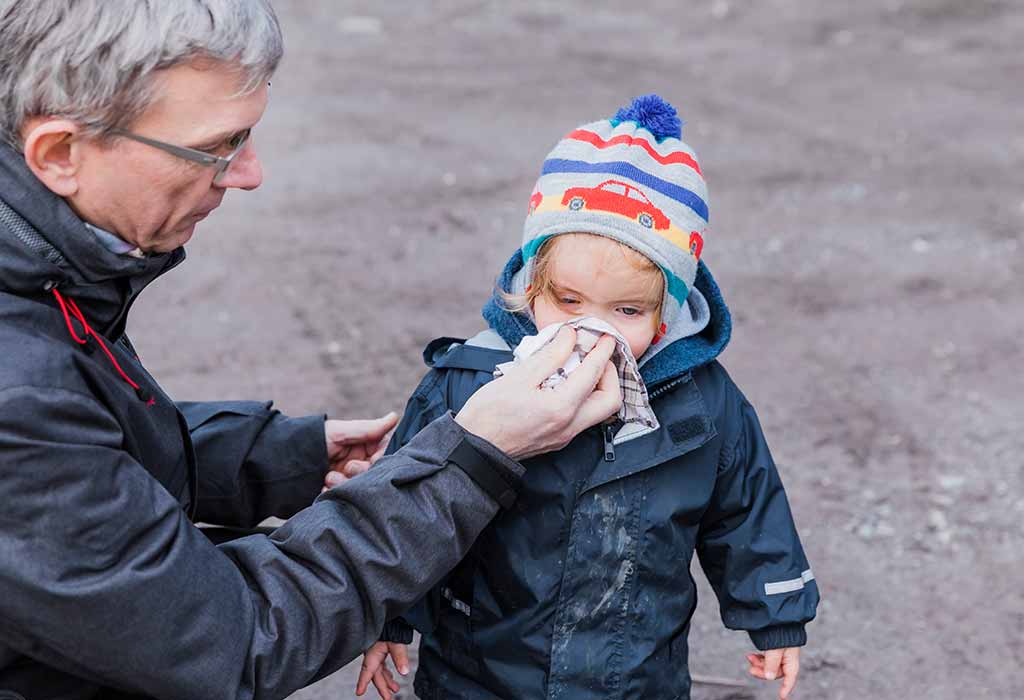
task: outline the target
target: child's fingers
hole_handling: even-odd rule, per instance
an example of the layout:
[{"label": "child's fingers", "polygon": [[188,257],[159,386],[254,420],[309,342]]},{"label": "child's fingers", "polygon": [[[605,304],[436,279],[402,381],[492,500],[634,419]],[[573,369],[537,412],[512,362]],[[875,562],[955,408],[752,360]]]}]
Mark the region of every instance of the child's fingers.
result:
[{"label": "child's fingers", "polygon": [[771,649],[764,652],[764,676],[766,680],[774,680],[779,676],[780,666],[783,655],[783,649]]},{"label": "child's fingers", "polygon": [[789,696],[796,684],[799,672],[799,648],[785,650],[782,663],[783,680],[782,687],[780,691],[780,700],[787,700]]},{"label": "child's fingers", "polygon": [[382,700],[391,700],[393,693],[398,691],[399,687],[387,669],[386,664],[382,664],[375,672],[373,676],[373,684]]},{"label": "child's fingers", "polygon": [[391,700],[392,692],[385,676],[381,669],[378,669],[373,678],[373,683],[381,699],[382,700]]},{"label": "child's fingers", "polygon": [[377,670],[386,658],[387,654],[387,645],[378,642],[365,652],[357,682],[356,691],[356,696],[362,696],[365,692],[370,682],[373,678]]},{"label": "child's fingers", "polygon": [[388,649],[394,664],[399,673],[403,675],[409,674],[409,664],[406,645],[398,643],[388,643]]},{"label": "child's fingers", "polygon": [[381,700],[391,700],[393,693],[395,693],[401,688],[396,681],[395,681],[386,664],[382,664],[377,670],[374,675],[373,682],[380,696]]}]

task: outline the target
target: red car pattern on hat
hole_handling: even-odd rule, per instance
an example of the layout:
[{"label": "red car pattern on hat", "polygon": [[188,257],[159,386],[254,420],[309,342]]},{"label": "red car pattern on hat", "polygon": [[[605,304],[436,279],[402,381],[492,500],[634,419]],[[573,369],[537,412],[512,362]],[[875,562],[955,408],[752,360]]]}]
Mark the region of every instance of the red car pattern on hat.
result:
[{"label": "red car pattern on hat", "polygon": [[669,229],[670,220],[636,187],[617,180],[608,180],[593,188],[575,187],[566,191],[562,200],[562,204],[575,211],[583,208],[620,214],[636,221],[645,227],[660,230]]},{"label": "red car pattern on hat", "polygon": [[703,244],[703,238],[701,234],[695,231],[690,233],[689,240],[689,251],[695,258],[699,260],[702,252]]},{"label": "red car pattern on hat", "polygon": [[528,215],[532,215],[539,205],[543,199],[543,194],[539,191],[535,191],[530,198],[529,203]]}]

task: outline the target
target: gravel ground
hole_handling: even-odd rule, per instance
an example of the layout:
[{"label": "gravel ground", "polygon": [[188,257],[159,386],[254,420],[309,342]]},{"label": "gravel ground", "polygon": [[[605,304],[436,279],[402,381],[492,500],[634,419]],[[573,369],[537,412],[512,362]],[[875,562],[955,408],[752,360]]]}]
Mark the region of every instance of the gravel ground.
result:
[{"label": "gravel ground", "polygon": [[[737,319],[724,362],[761,413],[824,597],[803,658],[800,698],[1018,698],[1024,696],[1024,508],[1022,438],[1024,299],[1024,138],[1020,118],[1024,95],[1024,4],[1007,0],[866,0],[857,4],[784,0],[645,3],[637,7],[585,2],[303,2],[277,2],[288,41],[287,59],[274,83],[271,109],[256,135],[268,178],[257,194],[235,193],[195,237],[186,266],[158,283],[135,308],[132,335],[152,370],[178,398],[273,397],[285,411],[360,417],[400,408],[422,373],[419,351],[433,336],[473,334],[481,325],[477,310],[517,241],[528,196],[546,151],[570,127],[609,114],[637,94],[657,91],[678,105],[710,183],[712,220],[705,252]],[[742,680],[746,636],[722,629],[707,586],[691,634],[693,672]],[[351,667],[294,696],[306,700],[352,698],[355,675]],[[772,698],[774,690],[751,683],[748,690],[697,686],[694,699]]]}]

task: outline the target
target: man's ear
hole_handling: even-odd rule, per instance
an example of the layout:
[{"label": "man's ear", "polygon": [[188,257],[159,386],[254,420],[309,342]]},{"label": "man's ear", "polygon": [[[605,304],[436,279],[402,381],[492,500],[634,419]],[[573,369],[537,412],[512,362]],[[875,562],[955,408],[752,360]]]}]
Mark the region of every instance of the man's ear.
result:
[{"label": "man's ear", "polygon": [[79,185],[78,178],[82,153],[81,144],[77,139],[80,133],[80,127],[74,122],[64,119],[38,119],[29,123],[23,131],[24,155],[26,163],[35,176],[54,193],[65,198],[70,197],[77,193]]}]

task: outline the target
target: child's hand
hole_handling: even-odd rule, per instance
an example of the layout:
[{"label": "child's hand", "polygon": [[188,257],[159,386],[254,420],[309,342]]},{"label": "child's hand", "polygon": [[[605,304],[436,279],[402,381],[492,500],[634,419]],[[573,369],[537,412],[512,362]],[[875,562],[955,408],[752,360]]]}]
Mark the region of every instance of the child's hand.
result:
[{"label": "child's hand", "polygon": [[781,700],[787,700],[796,683],[799,670],[799,663],[800,647],[788,647],[790,648],[768,650],[763,653],[749,653],[746,658],[750,664],[749,673],[757,678],[771,681],[782,675],[783,681],[779,696]]},{"label": "child's hand", "polygon": [[393,693],[397,692],[400,688],[387,666],[386,659],[390,655],[396,668],[402,675],[406,675],[409,671],[406,645],[398,643],[378,642],[364,653],[364,657],[357,683],[356,696],[363,696],[371,680],[376,688],[382,700],[391,700]]}]

